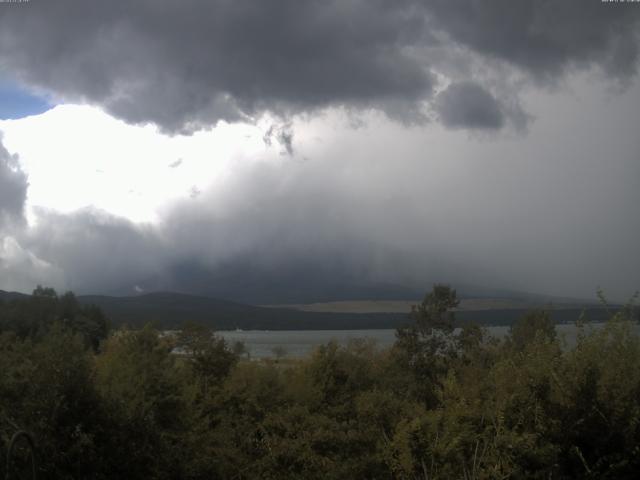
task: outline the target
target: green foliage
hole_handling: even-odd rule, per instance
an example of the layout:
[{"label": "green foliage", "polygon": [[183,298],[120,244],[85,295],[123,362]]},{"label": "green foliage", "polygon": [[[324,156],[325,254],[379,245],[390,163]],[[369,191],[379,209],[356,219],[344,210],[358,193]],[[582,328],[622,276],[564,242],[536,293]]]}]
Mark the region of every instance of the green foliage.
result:
[{"label": "green foliage", "polygon": [[184,444],[183,436],[187,430],[187,398],[176,357],[171,354],[174,344],[172,340],[161,336],[149,326],[137,331],[120,330],[115,332],[106,343],[103,353],[96,358],[95,385],[109,414],[110,421],[107,426],[112,444],[114,460],[109,466],[114,470],[108,474],[114,476],[142,478],[174,478],[181,475],[183,466],[180,458]]},{"label": "green foliage", "polygon": [[108,336],[108,320],[100,309],[92,305],[81,305],[73,293],[68,292],[59,297],[54,289],[38,286],[34,291],[32,296],[22,299],[17,299],[4,303],[0,303],[0,332],[12,332],[22,339],[28,338],[35,339],[47,335],[54,325],[60,324],[72,332],[81,334],[86,344],[95,350],[99,348],[101,342]]},{"label": "green foliage", "polygon": [[555,325],[548,312],[534,310],[526,314],[510,328],[510,339],[515,349],[521,351],[531,342],[543,340],[553,341],[556,337]]},{"label": "green foliage", "polygon": [[200,384],[204,393],[211,386],[219,382],[226,377],[237,360],[237,354],[229,349],[224,339],[216,335],[208,328],[198,324],[186,323],[178,336],[176,346],[183,351],[187,363]]},{"label": "green foliage", "polygon": [[421,304],[412,307],[411,318],[415,321],[411,325],[399,328],[396,333],[397,341],[394,348],[399,362],[407,366],[414,377],[417,395],[421,397],[428,406],[435,407],[438,403],[437,392],[441,385],[441,381],[448,371],[452,358],[456,356],[457,350],[457,338],[454,334],[455,326],[455,317],[452,311],[459,303],[456,296],[456,291],[445,285],[434,285],[433,290],[427,294]]},{"label": "green foliage", "polygon": [[[242,358],[244,348],[231,347],[207,328],[188,323],[177,336],[162,334],[150,328],[116,331],[97,348],[88,338],[102,338],[90,327],[100,315],[78,306],[72,293],[61,296],[41,287],[23,304],[8,302],[1,306],[0,353],[0,453],[5,452],[10,435],[18,429],[30,431],[36,440],[41,478],[205,479],[365,479],[636,478],[640,467],[640,341],[634,321],[637,312],[631,307],[617,311],[600,330],[581,323],[576,345],[569,348],[561,342],[547,313],[532,312],[521,319],[503,341],[491,339],[477,325],[455,325],[456,294],[450,287],[437,285],[413,311],[413,324],[399,330],[395,347],[385,351],[366,341],[321,346],[308,358],[257,361]],[[25,315],[25,326],[14,315]]]},{"label": "green foliage", "polygon": [[101,424],[104,420],[100,399],[92,380],[93,358],[81,336],[70,331],[60,324],[52,326],[47,336],[35,342],[30,339],[21,339],[11,332],[0,335],[0,431],[3,445],[7,445],[8,439],[17,428],[30,431],[37,440],[39,465],[41,470],[56,478],[79,478],[90,475],[104,456],[104,439],[101,434]]}]

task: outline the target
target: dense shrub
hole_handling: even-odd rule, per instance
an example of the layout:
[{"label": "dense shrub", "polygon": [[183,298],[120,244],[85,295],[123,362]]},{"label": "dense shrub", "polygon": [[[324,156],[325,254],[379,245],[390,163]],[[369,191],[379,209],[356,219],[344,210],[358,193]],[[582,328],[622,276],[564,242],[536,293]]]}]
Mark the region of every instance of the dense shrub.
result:
[{"label": "dense shrub", "polygon": [[240,358],[222,339],[202,327],[187,325],[177,337],[165,336],[152,329],[114,331],[105,342],[100,312],[79,308],[70,294],[59,298],[45,288],[25,306],[15,302],[0,308],[0,372],[0,448],[5,451],[9,437],[18,428],[30,431],[37,440],[38,466],[42,478],[355,479],[635,478],[640,470],[640,342],[627,309],[616,315],[599,331],[581,325],[576,346],[567,348],[544,312],[533,312],[523,318],[503,341],[490,340],[484,331],[471,325],[457,330],[451,308],[458,304],[453,290],[438,285],[412,313],[413,323],[399,330],[396,345],[384,352],[368,342],[357,341],[343,347],[329,342],[304,359],[252,361]]}]

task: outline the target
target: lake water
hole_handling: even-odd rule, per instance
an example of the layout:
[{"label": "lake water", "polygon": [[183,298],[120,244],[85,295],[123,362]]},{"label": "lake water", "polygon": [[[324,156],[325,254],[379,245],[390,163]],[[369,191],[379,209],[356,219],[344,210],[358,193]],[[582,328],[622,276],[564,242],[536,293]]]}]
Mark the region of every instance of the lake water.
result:
[{"label": "lake water", "polygon": [[[295,331],[222,331],[216,332],[222,336],[231,344],[237,341],[243,341],[252,358],[266,358],[275,356],[274,349],[282,348],[288,357],[303,357],[312,352],[314,348],[334,340],[341,345],[345,345],[352,339],[371,339],[381,348],[389,348],[395,341],[395,329],[381,329],[379,330],[317,330]],[[574,324],[561,324],[556,326],[557,333],[566,339],[568,346],[575,346],[577,330]],[[508,326],[486,327],[490,335],[499,338],[505,337],[509,330]],[[585,328],[601,328],[604,324],[594,323]],[[635,329],[640,335],[640,326],[636,325]]]}]

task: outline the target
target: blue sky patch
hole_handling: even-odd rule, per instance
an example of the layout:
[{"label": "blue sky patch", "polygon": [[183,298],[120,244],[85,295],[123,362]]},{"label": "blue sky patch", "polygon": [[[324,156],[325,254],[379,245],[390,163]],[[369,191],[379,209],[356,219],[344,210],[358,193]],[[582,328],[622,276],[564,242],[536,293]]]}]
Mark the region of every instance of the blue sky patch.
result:
[{"label": "blue sky patch", "polygon": [[50,109],[54,106],[44,98],[30,93],[13,85],[0,81],[0,120],[17,119],[28,116],[40,114]]}]

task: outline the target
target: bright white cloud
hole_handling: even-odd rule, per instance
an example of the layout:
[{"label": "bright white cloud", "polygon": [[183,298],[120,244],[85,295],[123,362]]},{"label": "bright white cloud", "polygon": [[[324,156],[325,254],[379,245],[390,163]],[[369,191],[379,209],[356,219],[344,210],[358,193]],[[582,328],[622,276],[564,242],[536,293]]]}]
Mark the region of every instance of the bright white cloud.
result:
[{"label": "bright white cloud", "polygon": [[0,122],[0,130],[4,131],[4,143],[10,151],[19,152],[22,166],[29,178],[28,202],[30,219],[34,221],[33,208],[43,206],[62,212],[70,212],[88,206],[94,206],[137,222],[156,221],[160,209],[169,202],[192,195],[222,181],[238,158],[248,158],[263,153],[266,147],[262,139],[264,122],[258,126],[221,123],[215,128],[188,136],[169,136],[160,134],[154,126],[131,126],[108,115],[96,107],[73,105],[61,105],[41,115],[15,120]]}]

